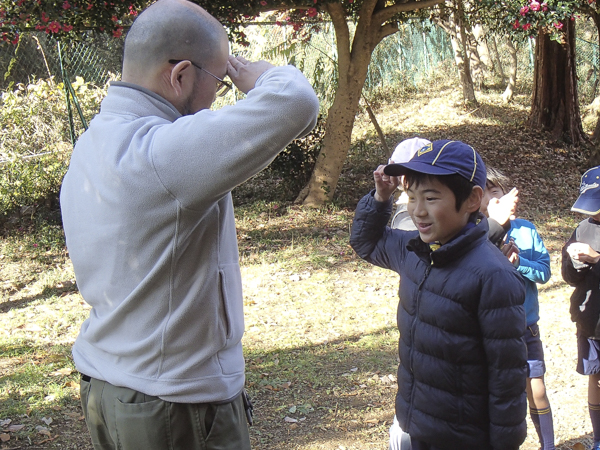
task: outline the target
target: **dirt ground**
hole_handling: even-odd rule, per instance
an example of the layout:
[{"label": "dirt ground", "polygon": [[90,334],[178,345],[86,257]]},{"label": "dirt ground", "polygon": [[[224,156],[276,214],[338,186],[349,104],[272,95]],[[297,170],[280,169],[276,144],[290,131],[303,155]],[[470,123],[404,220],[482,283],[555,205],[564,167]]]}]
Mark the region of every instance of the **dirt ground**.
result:
[{"label": "dirt ground", "polygon": [[[255,402],[255,424],[250,430],[254,450],[387,450],[387,433],[393,417],[398,331],[395,324],[398,278],[393,274],[372,267],[356,258],[346,244],[353,208],[347,207],[319,212],[320,217],[308,223],[301,208],[290,207],[273,209],[249,220],[241,211],[238,224],[245,297],[246,331],[244,343],[247,366],[248,389]],[[460,107],[459,92],[453,89],[384,106],[377,114],[388,138],[394,142],[417,134],[432,139],[452,137],[475,145],[487,163],[510,173],[521,192],[520,215],[535,222],[552,256],[553,275],[549,283],[540,287],[540,326],[546,354],[546,384],[553,413],[556,443],[559,449],[585,450],[591,443],[591,428],[587,408],[587,379],[575,373],[576,350],[575,329],[568,316],[568,300],[572,290],[562,282],[559,268],[560,248],[579,219],[568,211],[577,194],[580,173],[585,167],[585,154],[525,128],[528,98],[516,96],[515,104],[506,107],[496,94],[480,95],[481,106],[470,112]],[[0,434],[10,435],[11,439],[0,443],[0,450],[35,449],[92,449],[78,405],[77,390],[73,385],[70,399],[43,412],[53,420],[50,424],[40,423],[41,416],[0,417]],[[0,334],[22,333],[25,339],[36,334],[35,328],[24,325],[17,330],[3,327],[11,311],[22,310],[34,321],[36,304],[45,300],[44,289],[38,293],[26,282],[15,282],[10,301],[0,305]],[[367,192],[372,184],[369,171],[355,172],[359,162],[375,168],[385,156],[374,152],[370,155],[351,153],[338,188],[349,205]],[[377,147],[377,137],[364,117],[357,124],[353,149]],[[85,313],[79,294],[70,288],[58,296],[61,307],[45,304],[46,312],[69,305],[71,311]],[[8,357],[0,360],[0,389],[23,362],[23,357]],[[528,436],[521,450],[537,450],[539,446],[532,423],[528,420]],[[8,429],[15,425],[24,425],[32,432],[20,435]],[[311,241],[313,247],[301,248],[303,238]],[[61,286],[72,278],[72,273],[64,273]],[[269,249],[281,252],[278,258],[269,255]],[[71,336],[60,344],[73,343]]]}]

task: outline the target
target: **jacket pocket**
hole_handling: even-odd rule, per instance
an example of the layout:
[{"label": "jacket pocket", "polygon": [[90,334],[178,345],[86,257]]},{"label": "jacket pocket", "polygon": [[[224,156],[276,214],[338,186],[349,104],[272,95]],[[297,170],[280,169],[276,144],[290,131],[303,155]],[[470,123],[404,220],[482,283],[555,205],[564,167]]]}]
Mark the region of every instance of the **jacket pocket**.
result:
[{"label": "jacket pocket", "polygon": [[223,316],[223,325],[226,332],[226,339],[236,342],[242,338],[244,329],[243,306],[243,300],[241,276],[239,266],[235,264],[220,266],[219,273],[219,286]]},{"label": "jacket pocket", "polygon": [[223,270],[219,270],[219,290],[220,294],[221,306],[223,313],[223,324],[225,331],[226,339],[230,339],[232,334],[231,329],[230,315],[228,302],[228,298],[226,284],[226,278],[225,274]]}]

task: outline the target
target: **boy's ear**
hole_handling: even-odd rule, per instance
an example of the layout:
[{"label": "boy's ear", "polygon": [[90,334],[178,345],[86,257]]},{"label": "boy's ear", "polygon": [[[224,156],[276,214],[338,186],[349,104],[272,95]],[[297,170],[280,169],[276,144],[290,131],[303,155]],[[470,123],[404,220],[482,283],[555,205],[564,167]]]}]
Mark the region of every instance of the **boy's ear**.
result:
[{"label": "boy's ear", "polygon": [[482,188],[479,186],[474,186],[469,197],[467,198],[466,202],[467,210],[471,213],[478,211],[480,209],[484,193]]}]

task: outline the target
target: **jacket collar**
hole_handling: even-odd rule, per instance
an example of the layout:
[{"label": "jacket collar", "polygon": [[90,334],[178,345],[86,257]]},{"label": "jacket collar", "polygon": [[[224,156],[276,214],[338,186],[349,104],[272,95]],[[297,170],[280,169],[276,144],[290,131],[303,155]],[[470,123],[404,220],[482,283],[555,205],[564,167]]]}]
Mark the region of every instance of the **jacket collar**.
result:
[{"label": "jacket collar", "polygon": [[140,117],[157,116],[166,120],[173,122],[181,116],[179,112],[172,104],[162,97],[150,90],[138,85],[132,83],[117,81],[112,81],[108,89],[107,95],[102,102],[101,107],[102,112],[107,112],[115,114],[125,114]]},{"label": "jacket collar", "polygon": [[486,217],[479,212],[477,218],[478,222],[476,226],[470,228],[456,238],[432,252],[428,243],[423,242],[419,236],[410,240],[407,245],[407,249],[414,252],[420,258],[430,264],[437,266],[443,266],[455,260],[469,251],[476,246],[482,241],[488,238],[489,225]]}]

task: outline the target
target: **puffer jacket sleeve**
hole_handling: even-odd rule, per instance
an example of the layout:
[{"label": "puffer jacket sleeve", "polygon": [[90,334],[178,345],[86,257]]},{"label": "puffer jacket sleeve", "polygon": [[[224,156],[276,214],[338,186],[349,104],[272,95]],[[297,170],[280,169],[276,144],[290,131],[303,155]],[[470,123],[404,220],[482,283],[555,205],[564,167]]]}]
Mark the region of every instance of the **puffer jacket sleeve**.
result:
[{"label": "puffer jacket sleeve", "polygon": [[[374,190],[362,198],[358,203],[353,221],[350,239],[350,245],[361,258],[377,266],[393,270],[398,272],[400,263],[398,256],[403,247],[402,236],[409,232],[391,229],[387,226],[392,210],[392,198],[387,202],[379,202],[374,199]],[[398,248],[398,252],[385,251],[392,246]]]},{"label": "puffer jacket sleeve", "polygon": [[517,450],[526,437],[526,348],[523,338],[526,325],[526,318],[523,304],[525,296],[524,282],[516,272],[501,271],[494,274],[484,281],[478,315],[484,343],[488,366],[490,441],[493,448],[499,450]]}]

